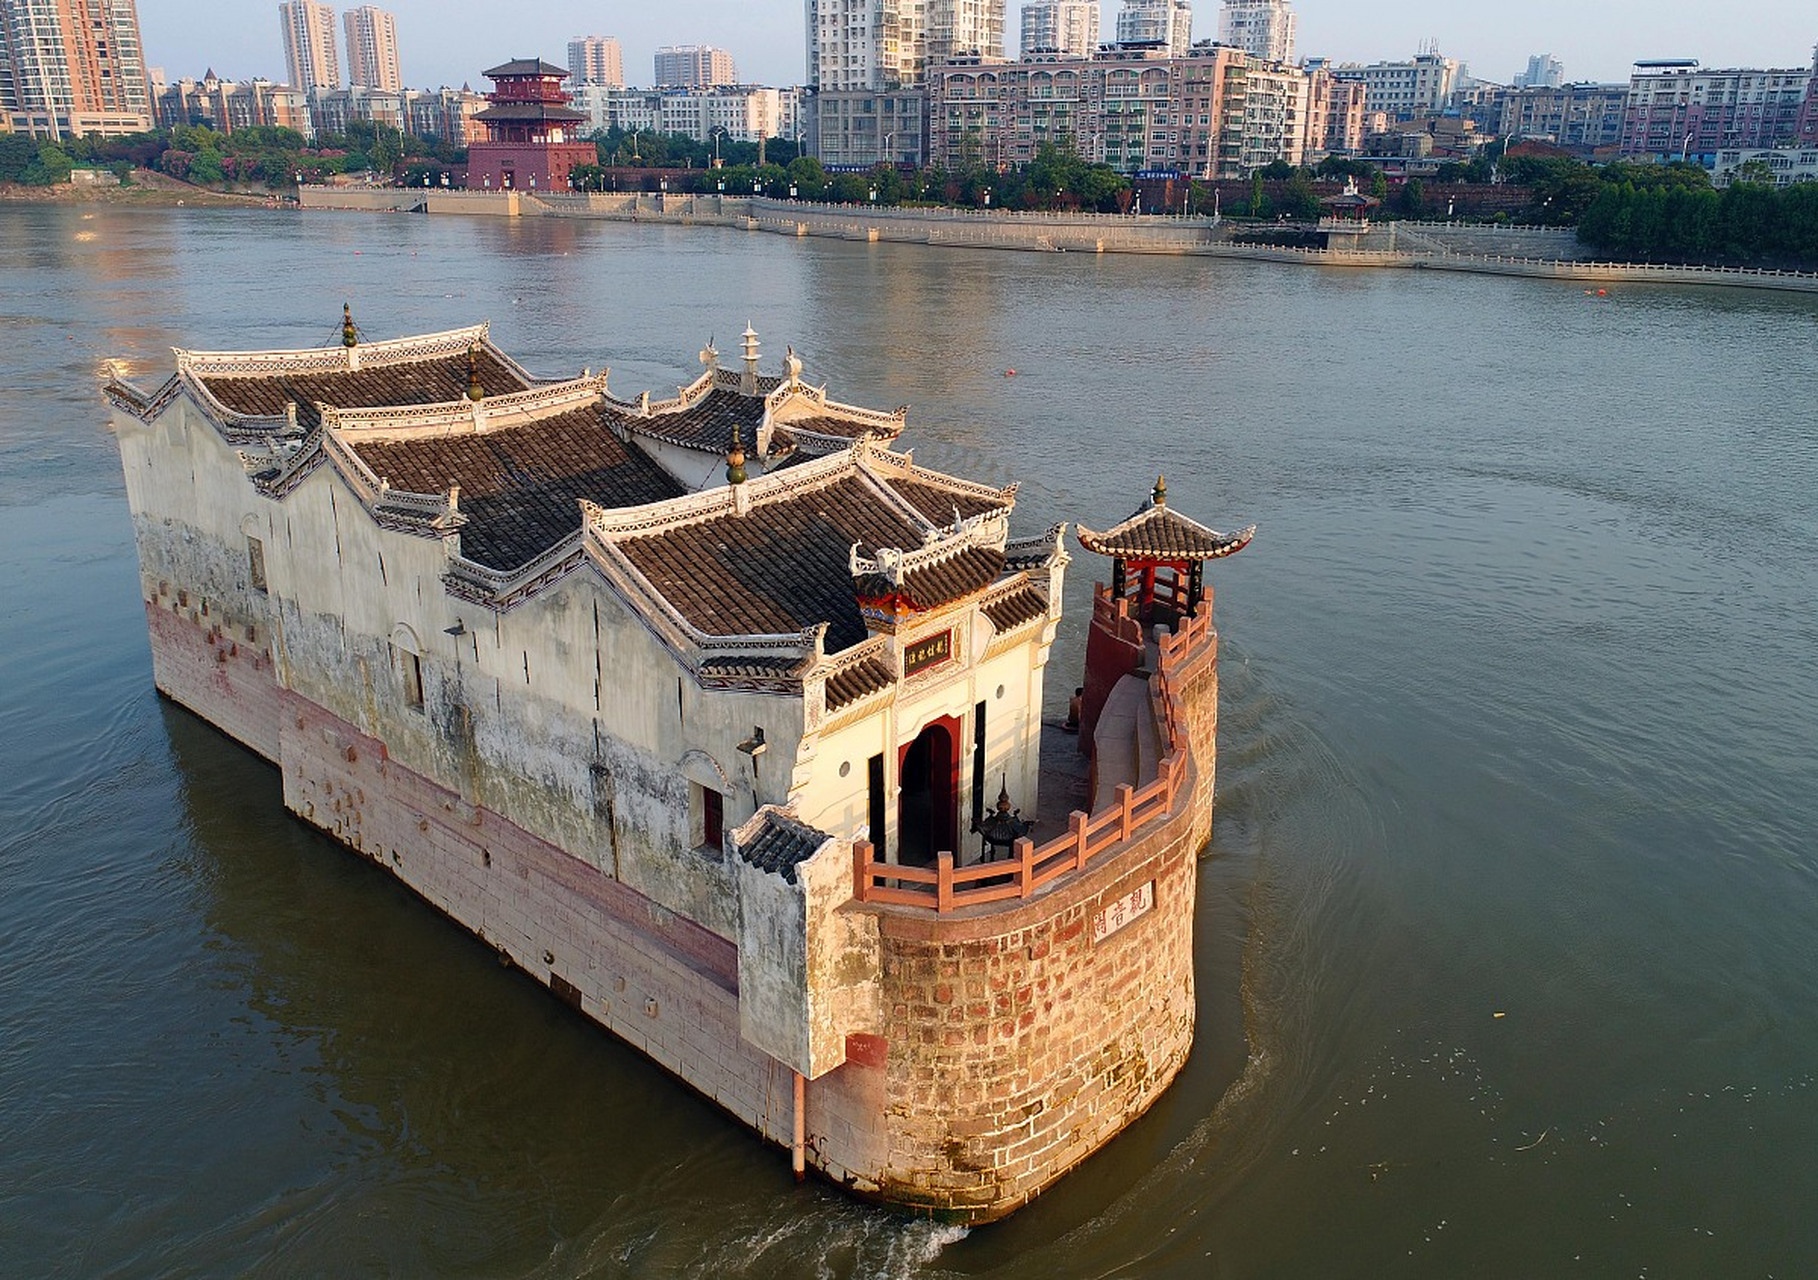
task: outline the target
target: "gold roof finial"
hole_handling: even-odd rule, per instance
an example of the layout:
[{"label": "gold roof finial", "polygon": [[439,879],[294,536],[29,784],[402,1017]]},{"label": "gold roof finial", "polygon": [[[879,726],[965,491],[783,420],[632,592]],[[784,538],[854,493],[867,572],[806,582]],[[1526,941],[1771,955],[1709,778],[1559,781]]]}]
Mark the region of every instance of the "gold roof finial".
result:
[{"label": "gold roof finial", "polygon": [[342,332],[342,343],[345,348],[354,348],[358,343],[358,335],[356,327],[352,319],[350,303],[344,303],[344,308]]},{"label": "gold roof finial", "polygon": [[727,481],[734,485],[744,484],[748,478],[745,468],[746,457],[739,428],[735,425],[733,429],[732,443],[727,455]]},{"label": "gold roof finial", "polygon": [[1164,476],[1159,475],[1152,493],[1152,504],[1156,506],[1166,506],[1167,490]]},{"label": "gold roof finial", "polygon": [[479,374],[477,360],[477,346],[470,346],[467,353],[468,365],[468,375],[466,397],[476,404],[484,399],[485,393]]}]

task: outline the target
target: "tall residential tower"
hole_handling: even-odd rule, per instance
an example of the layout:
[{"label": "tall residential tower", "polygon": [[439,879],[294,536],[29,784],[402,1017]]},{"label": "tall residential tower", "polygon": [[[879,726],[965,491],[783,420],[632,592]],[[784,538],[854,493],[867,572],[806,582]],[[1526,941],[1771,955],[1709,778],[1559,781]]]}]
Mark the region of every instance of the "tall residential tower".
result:
[{"label": "tall residential tower", "polygon": [[394,14],[369,5],[350,9],[344,16],[350,85],[386,92],[401,92],[403,85],[399,63]]},{"label": "tall residential tower", "polygon": [[660,86],[705,87],[733,84],[739,82],[733,56],[725,50],[705,45],[663,46],[655,51],[654,62],[655,84]]},{"label": "tall residential tower", "polygon": [[567,45],[567,55],[572,86],[578,88],[588,85],[597,85],[612,88],[623,88],[625,84],[621,44],[616,38],[596,36],[576,36]]},{"label": "tall residential tower", "polygon": [[1165,46],[1170,56],[1185,56],[1192,45],[1192,14],[1189,0],[1125,0],[1124,6],[1118,15],[1116,29],[1118,42],[1151,44]]},{"label": "tall residential tower", "polygon": [[1099,43],[1099,8],[1097,0],[1042,0],[1023,5],[1021,12],[1020,53],[1025,57],[1038,52],[1050,52],[1078,58],[1090,57]]},{"label": "tall residential tower", "polygon": [[339,88],[341,81],[333,7],[317,0],[283,0],[278,7],[283,36],[290,84],[306,94]]},{"label": "tall residential tower", "polygon": [[121,134],[150,128],[150,102],[134,0],[0,0],[0,112],[14,131],[53,138],[84,133]]},{"label": "tall residential tower", "polygon": [[1285,0],[1227,0],[1220,13],[1219,42],[1274,62],[1291,63],[1294,58],[1296,17]]},{"label": "tall residential tower", "polygon": [[974,55],[1002,56],[1005,49],[1006,0],[925,0],[925,62],[931,64],[946,61],[954,57]]}]

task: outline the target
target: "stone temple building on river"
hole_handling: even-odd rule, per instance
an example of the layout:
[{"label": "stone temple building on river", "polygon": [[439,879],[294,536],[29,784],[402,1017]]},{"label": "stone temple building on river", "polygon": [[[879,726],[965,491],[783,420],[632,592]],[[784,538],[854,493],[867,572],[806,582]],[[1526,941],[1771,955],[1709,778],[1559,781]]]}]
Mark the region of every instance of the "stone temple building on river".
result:
[{"label": "stone temple building on river", "polygon": [[[896,447],[906,414],[853,407],[807,381],[792,351],[777,374],[761,374],[754,332],[730,366],[709,344],[699,378],[666,399],[616,397],[603,373],[553,382],[531,376],[479,328],[369,343],[347,318],[341,347],[287,352],[176,354],[176,372],[155,390],[110,382],[159,689],[279,767],[287,808],[387,870],[570,1003],[816,1170],[860,1194],[965,1221],[991,1220],[1026,1202],[1140,1115],[1184,1063],[1194,1029],[1192,931],[1197,855],[1209,836],[1216,727],[1216,639],[1201,565],[1245,545],[1173,512],[1161,488],[1128,521],[1080,542],[1111,559],[1113,585],[1095,591],[1082,705],[1076,809],[1042,798],[1041,706],[1069,556],[1062,526],[1011,537],[1016,492],[933,472]],[[1009,797],[1044,819],[1032,833]]]}]

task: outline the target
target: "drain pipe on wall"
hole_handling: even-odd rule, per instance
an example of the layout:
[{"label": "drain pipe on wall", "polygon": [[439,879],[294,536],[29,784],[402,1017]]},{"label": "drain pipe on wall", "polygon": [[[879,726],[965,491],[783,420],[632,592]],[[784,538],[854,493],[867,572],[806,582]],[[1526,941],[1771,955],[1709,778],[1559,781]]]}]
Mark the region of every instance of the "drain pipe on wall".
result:
[{"label": "drain pipe on wall", "polygon": [[792,1163],[795,1180],[799,1183],[805,1181],[805,1079],[799,1071],[793,1071],[794,1118],[792,1152]]}]

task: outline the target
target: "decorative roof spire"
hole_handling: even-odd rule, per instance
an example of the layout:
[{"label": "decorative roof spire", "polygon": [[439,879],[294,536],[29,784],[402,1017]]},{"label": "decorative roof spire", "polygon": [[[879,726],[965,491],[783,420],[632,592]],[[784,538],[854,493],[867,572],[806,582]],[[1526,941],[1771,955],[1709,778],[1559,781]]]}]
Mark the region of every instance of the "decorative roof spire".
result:
[{"label": "decorative roof spire", "polygon": [[344,302],[344,310],[342,332],[342,344],[345,348],[352,349],[358,345],[358,335],[356,327],[352,319],[350,304]]},{"label": "decorative roof spire", "polygon": [[477,360],[477,346],[470,346],[467,353],[468,373],[466,397],[472,402],[478,403],[484,399],[485,391],[479,375]]},{"label": "decorative roof spire", "polygon": [[700,361],[705,368],[709,370],[717,369],[719,355],[711,335],[706,345],[699,354]]},{"label": "decorative roof spire", "polygon": [[790,345],[787,350],[784,366],[785,377],[792,386],[799,384],[803,367],[803,363]]},{"label": "decorative roof spire", "polygon": [[758,335],[748,321],[748,326],[742,336],[744,368],[741,380],[741,393],[747,396],[756,396],[758,387],[758,362],[759,346]]},{"label": "decorative roof spire", "polygon": [[1167,490],[1164,476],[1159,475],[1151,496],[1153,506],[1165,507],[1167,500]]},{"label": "decorative roof spire", "polygon": [[742,485],[748,480],[745,468],[746,457],[739,428],[735,425],[733,429],[732,443],[727,455],[727,468],[726,473],[729,484]]}]

